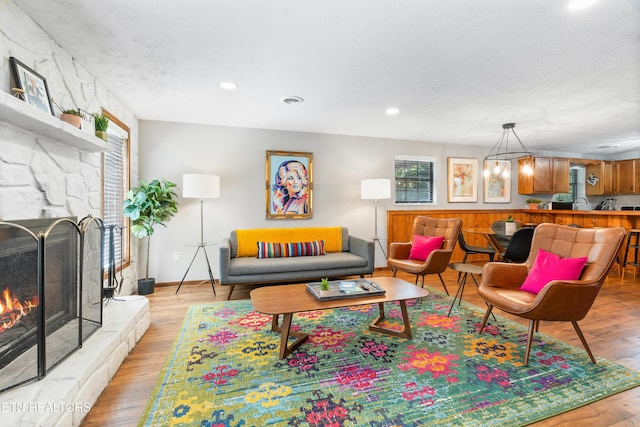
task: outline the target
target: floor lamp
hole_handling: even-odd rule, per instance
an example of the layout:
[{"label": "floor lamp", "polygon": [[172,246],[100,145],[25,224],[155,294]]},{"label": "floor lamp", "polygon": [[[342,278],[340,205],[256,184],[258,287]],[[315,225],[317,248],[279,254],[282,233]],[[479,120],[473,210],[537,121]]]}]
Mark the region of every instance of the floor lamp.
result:
[{"label": "floor lamp", "polygon": [[374,208],[375,212],[374,216],[375,226],[375,234],[372,240],[378,243],[386,259],[387,257],[386,253],[378,235],[378,221],[377,217],[379,200],[390,199],[391,196],[390,191],[390,179],[366,179],[361,181],[361,198],[364,200],[374,200]]},{"label": "floor lamp", "polygon": [[220,177],[216,175],[198,174],[184,174],[182,187],[183,193],[183,198],[196,198],[200,199],[200,242],[196,245],[197,249],[176,291],[177,294],[201,248],[204,253],[207,265],[211,285],[215,296],[216,294],[214,283],[214,279],[206,249],[207,243],[204,242],[203,231],[203,200],[206,198],[219,198],[220,194]]}]

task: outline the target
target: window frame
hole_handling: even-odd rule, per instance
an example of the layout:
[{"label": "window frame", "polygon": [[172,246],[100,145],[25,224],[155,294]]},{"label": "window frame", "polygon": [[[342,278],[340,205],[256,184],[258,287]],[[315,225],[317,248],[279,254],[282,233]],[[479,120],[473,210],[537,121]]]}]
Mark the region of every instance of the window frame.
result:
[{"label": "window frame", "polygon": [[[109,119],[109,126],[114,124],[127,135],[123,140],[124,147],[123,150],[124,161],[122,167],[123,175],[121,200],[125,200],[126,194],[130,186],[131,143],[131,130],[127,125],[107,110],[102,108],[102,114],[106,115]],[[121,229],[122,249],[121,260],[116,258],[115,262],[117,272],[126,268],[131,265],[131,252],[129,226],[129,219],[123,215],[121,202],[118,206],[118,213],[120,220],[120,225],[127,228]],[[105,164],[107,153],[103,153],[101,161],[102,176],[101,189],[101,215],[104,222],[105,214],[105,200],[106,194],[105,185],[107,169]],[[105,235],[105,257],[108,257],[108,235]],[[107,269],[105,266],[105,279],[107,276]],[[109,127],[107,132],[109,135]]]},{"label": "window frame", "polygon": [[[393,172],[394,179],[394,204],[400,206],[426,206],[437,205],[437,189],[438,181],[437,177],[438,165],[438,161],[437,157],[431,156],[400,155],[399,155],[396,155],[394,159],[394,174]],[[408,202],[398,201],[398,190],[397,192],[398,182],[397,173],[398,161],[412,161],[426,163],[431,163],[432,177],[431,176],[432,195],[432,201],[416,201]]]}]

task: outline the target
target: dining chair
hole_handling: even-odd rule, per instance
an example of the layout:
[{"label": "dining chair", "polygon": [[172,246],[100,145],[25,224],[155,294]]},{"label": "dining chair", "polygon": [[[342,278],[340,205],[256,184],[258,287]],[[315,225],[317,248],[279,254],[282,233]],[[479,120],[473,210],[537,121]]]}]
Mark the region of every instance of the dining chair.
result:
[{"label": "dining chair", "polygon": [[506,248],[505,252],[501,255],[504,262],[520,263],[526,261],[529,255],[530,249],[535,228],[531,228],[521,228],[515,231],[510,240]]},{"label": "dining chair", "polygon": [[458,244],[460,248],[464,253],[462,263],[466,263],[467,256],[473,254],[485,254],[489,256],[489,261],[493,261],[495,253],[495,251],[493,248],[489,247],[476,246],[467,244],[464,238],[464,233],[461,231],[458,236]]},{"label": "dining chair", "polygon": [[388,264],[395,278],[398,271],[416,275],[415,284],[417,285],[419,275],[422,279],[421,286],[424,287],[424,276],[428,274],[437,274],[447,295],[449,293],[441,274],[446,270],[462,227],[462,218],[450,218],[446,219],[417,216],[414,220],[410,242],[390,242]]},{"label": "dining chair", "polygon": [[529,320],[529,324],[524,363],[527,367],[534,333],[538,331],[540,321],[570,321],[580,339],[592,362],[596,363],[584,336],[577,323],[587,315],[600,289],[613,265],[626,233],[623,227],[595,229],[576,228],[555,224],[546,223],[538,226],[535,230],[529,255],[524,263],[489,263],[485,264],[477,294],[486,301],[488,306],[478,332],[482,333],[492,311],[496,307],[506,312]]}]

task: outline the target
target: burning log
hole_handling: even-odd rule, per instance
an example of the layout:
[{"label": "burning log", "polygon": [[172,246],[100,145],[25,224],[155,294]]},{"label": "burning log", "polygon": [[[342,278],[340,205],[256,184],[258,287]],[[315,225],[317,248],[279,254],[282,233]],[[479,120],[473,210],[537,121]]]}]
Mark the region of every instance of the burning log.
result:
[{"label": "burning log", "polygon": [[21,318],[30,313],[32,309],[38,306],[38,300],[37,296],[28,301],[21,302],[15,295],[12,295],[9,289],[5,289],[2,293],[2,297],[0,297],[0,333],[2,333],[9,329],[19,322]]}]

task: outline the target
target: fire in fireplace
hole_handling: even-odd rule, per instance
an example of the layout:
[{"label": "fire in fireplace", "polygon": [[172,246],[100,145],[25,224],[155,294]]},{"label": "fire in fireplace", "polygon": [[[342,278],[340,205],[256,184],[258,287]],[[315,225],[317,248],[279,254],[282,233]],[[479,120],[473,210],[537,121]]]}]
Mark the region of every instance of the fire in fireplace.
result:
[{"label": "fire in fireplace", "polygon": [[99,219],[88,217],[79,222],[72,218],[28,220],[0,223],[0,392],[43,377],[57,364],[82,345],[84,339],[102,325],[101,297],[103,277],[102,259],[103,227]]},{"label": "fire in fireplace", "polygon": [[6,332],[19,322],[22,317],[31,313],[32,309],[38,306],[38,298],[36,294],[31,300],[21,302],[16,295],[11,293],[10,289],[6,288],[2,293],[0,300],[0,334]]}]

